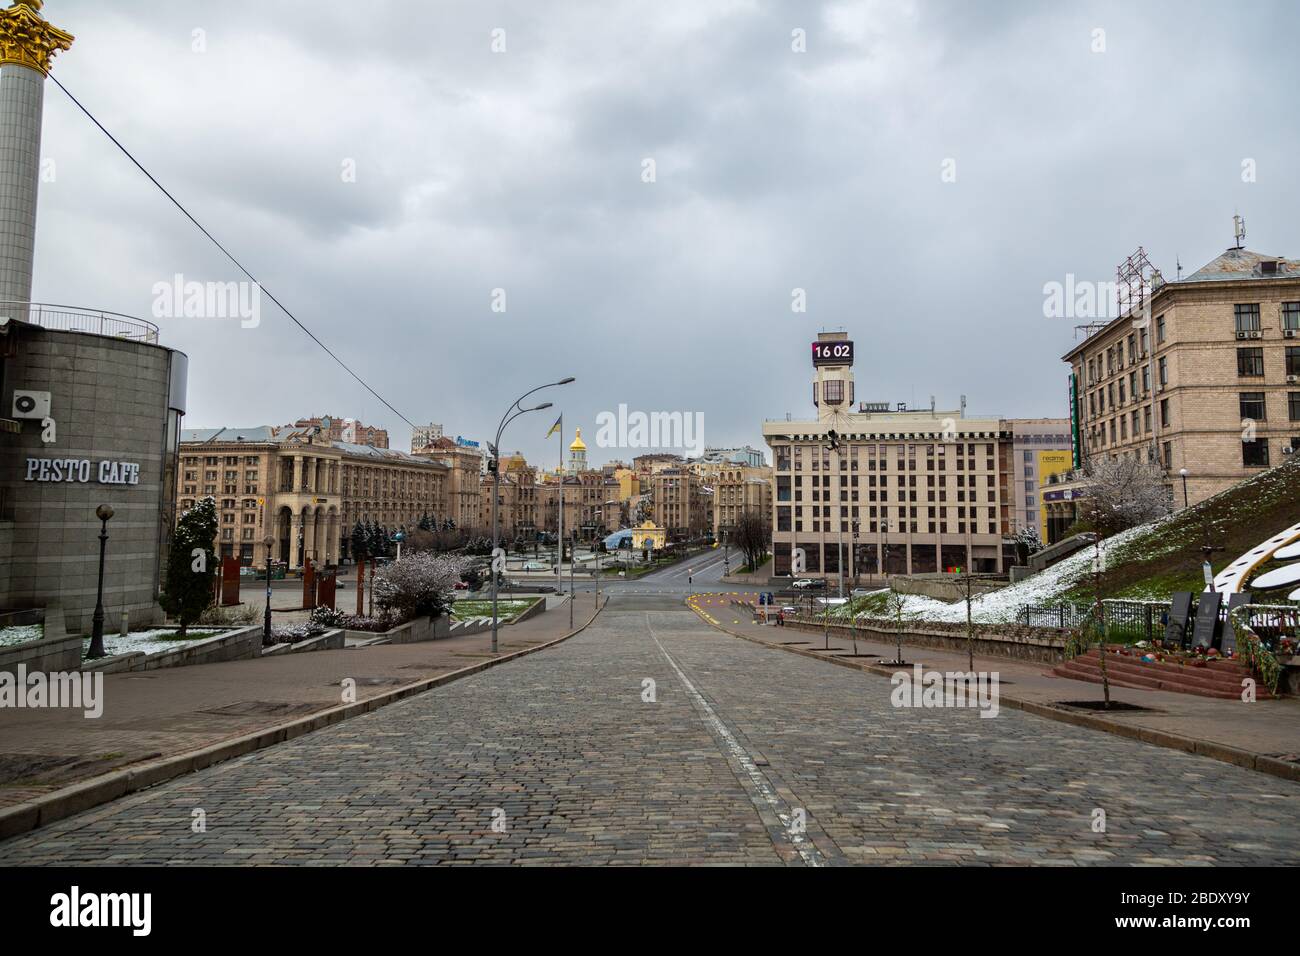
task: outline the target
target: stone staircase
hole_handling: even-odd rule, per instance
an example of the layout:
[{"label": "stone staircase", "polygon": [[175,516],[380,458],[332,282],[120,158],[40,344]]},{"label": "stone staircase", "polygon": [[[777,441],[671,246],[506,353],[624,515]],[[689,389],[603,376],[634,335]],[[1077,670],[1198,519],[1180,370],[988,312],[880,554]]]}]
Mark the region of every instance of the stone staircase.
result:
[{"label": "stone staircase", "polygon": [[[1106,660],[1108,680],[1113,686],[1184,693],[1221,699],[1241,700],[1243,679],[1253,676],[1248,668],[1240,662],[1223,660],[1207,662],[1202,666],[1169,662],[1142,662],[1137,658],[1110,653]],[[1054,668],[1054,675],[1101,684],[1099,654],[1095,648]],[[1265,686],[1257,681],[1255,691],[1258,700],[1272,699],[1272,695]]]}]

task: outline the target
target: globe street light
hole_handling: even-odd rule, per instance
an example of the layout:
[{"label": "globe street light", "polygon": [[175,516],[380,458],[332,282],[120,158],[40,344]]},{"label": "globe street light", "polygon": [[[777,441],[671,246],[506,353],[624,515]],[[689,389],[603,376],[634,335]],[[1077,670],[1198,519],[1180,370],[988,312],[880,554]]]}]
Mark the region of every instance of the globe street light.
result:
[{"label": "globe street light", "polygon": [[108,505],[100,505],[96,510],[96,515],[101,521],[101,531],[99,536],[100,546],[98,577],[97,603],[92,619],[92,639],[87,658],[100,658],[106,656],[103,640],[104,623],[103,590],[106,544],[108,539],[107,530],[107,522],[114,516],[114,509]]},{"label": "globe street light", "polygon": [[518,398],[504,414],[495,435],[495,440],[488,445],[491,456],[489,465],[493,478],[492,519],[492,563],[490,567],[492,587],[492,609],[491,650],[494,655],[498,652],[498,574],[496,565],[499,542],[499,448],[502,435],[507,425],[516,418],[527,413],[553,407],[549,402],[526,408],[521,404],[525,398],[546,388],[568,384],[575,381],[575,377],[567,377],[559,381],[534,388]]},{"label": "globe street light", "polygon": [[266,601],[264,621],[264,633],[263,638],[264,646],[269,646],[271,642],[271,602],[272,590],[271,586],[272,574],[272,550],[275,539],[269,532],[263,539],[263,543],[266,549]]},{"label": "globe street light", "polygon": [[1184,508],[1188,508],[1188,502],[1187,479],[1189,472],[1187,468],[1182,468],[1179,473],[1182,480],[1184,495]]}]

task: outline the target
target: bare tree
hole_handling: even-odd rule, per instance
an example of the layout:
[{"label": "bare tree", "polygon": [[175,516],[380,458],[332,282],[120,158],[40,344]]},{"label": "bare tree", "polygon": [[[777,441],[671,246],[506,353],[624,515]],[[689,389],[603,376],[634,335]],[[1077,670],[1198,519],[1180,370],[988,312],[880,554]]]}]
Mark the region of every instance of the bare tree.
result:
[{"label": "bare tree", "polygon": [[1090,496],[1087,512],[1095,530],[1104,537],[1171,513],[1170,498],[1164,482],[1163,473],[1158,464],[1135,455],[1093,459],[1085,470],[1089,483],[1088,492]]},{"label": "bare tree", "polygon": [[752,510],[746,510],[739,515],[729,538],[729,542],[738,548],[744,555],[748,566],[755,572],[766,556],[770,539],[767,523],[761,514]]}]

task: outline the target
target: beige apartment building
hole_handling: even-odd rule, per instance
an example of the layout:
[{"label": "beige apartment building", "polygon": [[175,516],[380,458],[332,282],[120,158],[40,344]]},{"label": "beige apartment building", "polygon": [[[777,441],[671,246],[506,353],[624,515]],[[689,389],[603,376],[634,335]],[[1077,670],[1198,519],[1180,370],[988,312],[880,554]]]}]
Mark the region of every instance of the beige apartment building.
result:
[{"label": "beige apartment building", "polygon": [[773,473],[771,467],[733,464],[721,464],[710,471],[706,478],[712,490],[712,527],[715,540],[720,542],[728,538],[740,516],[748,512],[754,513],[767,523],[772,513]]},{"label": "beige apartment building", "polygon": [[301,429],[263,426],[240,429],[192,429],[181,432],[181,472],[177,498],[180,512],[192,507],[202,496],[216,499],[219,524],[217,550],[222,557],[237,557],[244,565],[264,566],[268,557],[264,540],[269,534],[274,540],[270,550],[270,559],[286,562],[290,569],[300,568],[308,557],[317,565],[336,564],[348,554],[350,531],[357,521],[369,521],[393,529],[414,527],[425,513],[440,517],[448,513],[449,468],[446,464],[391,450],[330,440],[317,426]]},{"label": "beige apartment building", "polygon": [[412,453],[415,458],[440,462],[449,469],[447,488],[448,508],[444,515],[454,521],[458,530],[480,531],[486,526],[482,524],[482,502],[481,481],[484,459],[481,451],[476,447],[466,446],[445,437],[440,437],[432,440],[430,444]]},{"label": "beige apartment building", "polygon": [[389,438],[387,430],[373,426],[368,426],[353,418],[339,418],[327,415],[300,419],[291,426],[285,427],[300,429],[317,428],[331,440],[386,449],[389,447]]},{"label": "beige apartment building", "polygon": [[692,540],[702,537],[712,528],[713,495],[705,480],[686,467],[667,467],[652,473],[648,479],[651,491],[651,509],[654,523],[665,530],[668,542]]},{"label": "beige apartment building", "polygon": [[1187,501],[1193,504],[1284,460],[1300,445],[1300,262],[1232,247],[1201,269],[1178,281],[1153,280],[1147,319],[1128,313],[1096,330],[1063,357],[1071,366],[1082,463],[1099,456],[1138,455],[1162,463],[1172,504],[1183,507],[1182,470],[1186,470]]},{"label": "beige apartment building", "polygon": [[1010,560],[1004,541],[1013,524],[1012,429],[1008,421],[996,418],[966,418],[963,411],[912,410],[876,404],[853,406],[852,343],[841,333],[822,333],[814,347],[814,421],[770,420],[763,424],[763,435],[773,454],[775,485],[772,506],[774,574],[838,577],[842,566],[846,582],[892,574],[923,573],[969,568],[986,573],[1004,573]]},{"label": "beige apartment building", "polygon": [[[580,540],[589,541],[625,526],[627,517],[620,478],[602,469],[573,471],[570,467],[563,476],[552,473],[542,475],[517,452],[512,456],[502,457],[498,504],[498,528],[502,541],[533,538],[538,532],[557,533],[561,498],[564,510],[564,533],[566,538],[576,532]],[[490,475],[481,478],[481,527],[490,534],[492,520],[491,509],[493,482]]]}]

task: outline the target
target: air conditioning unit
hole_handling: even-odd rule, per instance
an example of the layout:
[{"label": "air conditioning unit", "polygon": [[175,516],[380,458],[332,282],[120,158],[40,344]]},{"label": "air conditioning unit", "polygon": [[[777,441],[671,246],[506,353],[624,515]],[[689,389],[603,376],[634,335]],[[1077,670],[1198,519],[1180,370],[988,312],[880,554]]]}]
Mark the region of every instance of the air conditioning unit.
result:
[{"label": "air conditioning unit", "polygon": [[26,391],[17,389],[13,392],[12,415],[13,419],[44,420],[50,416],[51,400],[51,392]]},{"label": "air conditioning unit", "polygon": [[1286,380],[1287,384],[1295,384],[1300,383],[1300,375],[1287,375]]},{"label": "air conditioning unit", "polygon": [[1237,339],[1242,340],[1248,337],[1246,331],[1238,331],[1236,334]]},{"label": "air conditioning unit", "polygon": [[1283,331],[1283,336],[1286,338],[1294,338],[1296,334],[1296,330],[1288,329]]},{"label": "air conditioning unit", "polygon": [[1262,336],[1262,331],[1257,330],[1249,332],[1249,338],[1254,339],[1260,339]]}]

